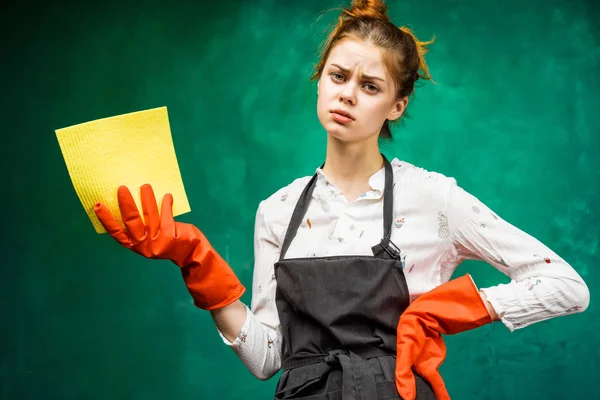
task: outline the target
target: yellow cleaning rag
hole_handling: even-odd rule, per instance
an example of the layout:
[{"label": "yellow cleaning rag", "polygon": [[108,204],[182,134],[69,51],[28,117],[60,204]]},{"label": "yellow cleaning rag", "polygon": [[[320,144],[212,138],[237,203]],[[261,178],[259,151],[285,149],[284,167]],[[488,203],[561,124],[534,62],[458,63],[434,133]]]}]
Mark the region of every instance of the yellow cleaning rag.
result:
[{"label": "yellow cleaning rag", "polygon": [[173,216],[189,213],[190,209],[173,145],[166,106],[153,109],[100,119],[56,130],[57,138],[71,179],[76,192],[97,233],[106,232],[94,212],[94,205],[99,202],[105,204],[120,223],[122,222],[117,200],[117,190],[120,185],[126,185],[132,193],[143,219],[139,188],[144,184],[151,183],[160,210],[162,199],[167,192],[173,195]]}]

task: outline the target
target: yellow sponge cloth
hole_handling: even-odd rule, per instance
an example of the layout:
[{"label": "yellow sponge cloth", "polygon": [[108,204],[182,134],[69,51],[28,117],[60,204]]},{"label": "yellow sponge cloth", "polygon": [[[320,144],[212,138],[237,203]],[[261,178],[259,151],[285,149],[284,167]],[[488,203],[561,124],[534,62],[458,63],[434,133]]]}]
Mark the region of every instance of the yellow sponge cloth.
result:
[{"label": "yellow sponge cloth", "polygon": [[122,222],[117,200],[117,188],[123,184],[128,187],[132,194],[143,218],[140,196],[140,187],[147,183],[151,184],[160,209],[163,196],[167,193],[173,194],[173,216],[189,212],[190,208],[185,191],[173,145],[166,106],[153,109],[100,119],[56,130],[56,136],[75,190],[97,233],[106,233],[94,212],[94,205],[99,202],[107,206],[118,221]]}]

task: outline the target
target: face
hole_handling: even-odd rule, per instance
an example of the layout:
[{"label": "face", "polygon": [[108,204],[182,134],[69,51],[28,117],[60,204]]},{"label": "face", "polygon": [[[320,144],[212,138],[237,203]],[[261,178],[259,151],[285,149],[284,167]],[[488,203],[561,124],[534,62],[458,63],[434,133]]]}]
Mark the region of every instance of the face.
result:
[{"label": "face", "polygon": [[382,51],[378,47],[362,41],[346,39],[336,45],[331,52],[319,80],[317,110],[319,120],[329,135],[345,142],[363,141],[372,138],[376,138],[385,120],[395,120],[401,116],[408,102],[407,98],[397,99],[395,85],[384,64]]}]

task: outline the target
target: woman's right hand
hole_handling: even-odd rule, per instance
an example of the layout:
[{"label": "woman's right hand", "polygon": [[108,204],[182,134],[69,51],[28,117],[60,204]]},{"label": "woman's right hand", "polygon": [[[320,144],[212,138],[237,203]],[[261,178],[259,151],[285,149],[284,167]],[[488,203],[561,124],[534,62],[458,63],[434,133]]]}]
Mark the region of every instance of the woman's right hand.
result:
[{"label": "woman's right hand", "polygon": [[94,210],[100,221],[110,236],[123,246],[148,258],[170,260],[180,267],[183,278],[196,306],[206,310],[213,310],[227,306],[240,298],[245,291],[244,287],[226,262],[214,249],[200,230],[193,225],[174,221],[172,213],[173,198],[171,194],[166,194],[163,199],[160,216],[152,187],[147,184],[141,187],[141,200],[145,223],[142,219],[129,189],[123,185],[118,188],[118,203],[125,229],[119,224],[106,206],[98,203]]},{"label": "woman's right hand", "polygon": [[117,192],[118,204],[125,229],[120,225],[105,205],[97,203],[94,210],[98,218],[110,236],[123,246],[148,258],[159,259],[169,259],[182,268],[197,246],[209,243],[203,234],[193,225],[175,222],[172,213],[173,198],[171,194],[166,194],[163,199],[160,216],[156,200],[151,184],[145,184],[140,188],[142,209],[144,216],[144,221],[141,217],[136,204],[127,186],[120,186]]}]

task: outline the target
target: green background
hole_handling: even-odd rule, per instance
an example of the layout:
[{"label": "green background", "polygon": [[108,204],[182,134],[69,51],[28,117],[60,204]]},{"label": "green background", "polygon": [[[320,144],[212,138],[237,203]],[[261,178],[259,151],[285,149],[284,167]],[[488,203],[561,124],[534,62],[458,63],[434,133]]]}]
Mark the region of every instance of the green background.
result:
[{"label": "green background", "polygon": [[[257,203],[295,178],[313,173],[324,157],[325,135],[316,116],[316,84],[308,80],[326,29],[337,17],[337,12],[318,13],[345,4],[328,0],[195,2],[191,1],[114,1],[27,3],[2,7],[2,164],[6,189],[2,196],[2,253],[0,275],[0,399],[268,399],[277,381],[257,381],[219,338],[209,314],[194,307],[175,266],[168,262],[147,260],[118,246],[109,236],[96,234],[73,189],[53,130],[87,121],[167,105],[176,153],[193,212],[177,218],[201,228],[250,290],[253,260],[252,237]],[[593,301],[585,313],[543,322],[512,333],[499,323],[448,338],[448,357],[441,370],[453,399],[501,399],[600,398],[598,375],[600,364],[599,310],[595,298],[600,281],[597,263],[600,216],[599,168],[600,6],[593,0],[512,0],[502,1],[390,1],[390,15],[397,24],[409,24],[421,39],[438,38],[428,58],[432,73],[439,84],[420,87],[409,109],[413,117],[395,131],[394,141],[381,147],[385,154],[452,177],[507,220],[541,240],[573,265],[589,285]],[[456,272],[471,272],[480,287],[508,281],[506,277],[485,263],[467,261]],[[242,299],[249,304],[251,290]]]}]

